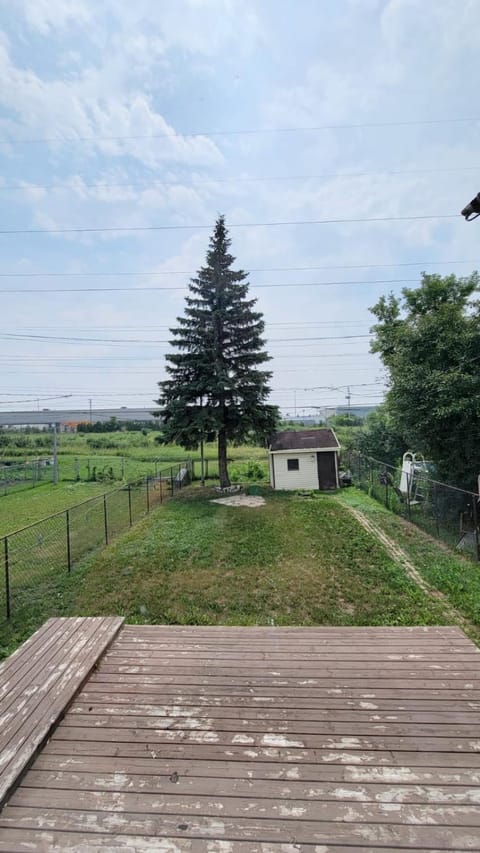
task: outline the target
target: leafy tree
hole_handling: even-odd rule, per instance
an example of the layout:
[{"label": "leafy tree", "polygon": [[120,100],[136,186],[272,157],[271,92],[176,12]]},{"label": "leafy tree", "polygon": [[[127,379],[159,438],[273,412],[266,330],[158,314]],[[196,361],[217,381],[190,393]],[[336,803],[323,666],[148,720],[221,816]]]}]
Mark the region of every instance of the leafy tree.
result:
[{"label": "leafy tree", "polygon": [[396,429],[414,451],[420,451],[435,463],[439,477],[460,486],[471,488],[475,486],[480,467],[480,306],[473,296],[478,290],[479,278],[477,272],[465,278],[450,276],[429,275],[424,273],[419,288],[404,289],[402,302],[392,295],[381,298],[372,310],[378,321],[373,330],[375,334],[372,350],[379,353],[390,375],[390,389],[387,396],[388,411]]},{"label": "leafy tree", "polygon": [[387,405],[383,404],[368,414],[363,423],[363,428],[356,438],[357,447],[363,454],[377,459],[393,466],[397,465],[403,455],[409,448],[395,426]]},{"label": "leafy tree", "polygon": [[223,487],[230,485],[227,466],[227,441],[239,443],[249,438],[265,439],[275,428],[277,409],[266,402],[270,392],[268,384],[271,374],[260,367],[270,358],[264,349],[264,323],[262,314],[254,310],[256,300],[248,298],[247,274],[243,271],[231,269],[235,259],[229,252],[230,242],[223,215],[216,223],[206,256],[206,263],[191,280],[183,317],[177,318],[178,326],[170,330],[173,336],[171,344],[178,352],[166,355],[168,379],[159,383],[161,415],[163,419],[163,443],[175,442],[187,449],[196,449],[202,440],[218,440],[219,483]]}]

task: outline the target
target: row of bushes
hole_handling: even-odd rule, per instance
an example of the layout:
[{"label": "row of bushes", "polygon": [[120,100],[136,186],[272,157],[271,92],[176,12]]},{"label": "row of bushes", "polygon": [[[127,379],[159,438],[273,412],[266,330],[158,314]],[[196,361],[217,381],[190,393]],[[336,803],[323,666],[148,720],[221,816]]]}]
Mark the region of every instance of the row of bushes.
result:
[{"label": "row of bushes", "polygon": [[13,433],[0,432],[0,448],[37,449],[52,449],[52,436],[48,434],[46,435],[26,435],[22,433]]}]

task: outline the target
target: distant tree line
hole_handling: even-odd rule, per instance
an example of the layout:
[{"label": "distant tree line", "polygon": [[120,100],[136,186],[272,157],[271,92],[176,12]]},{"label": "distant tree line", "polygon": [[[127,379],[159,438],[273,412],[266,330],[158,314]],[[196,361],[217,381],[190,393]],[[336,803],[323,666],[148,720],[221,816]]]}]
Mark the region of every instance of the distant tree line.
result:
[{"label": "distant tree line", "polygon": [[107,433],[124,431],[133,432],[160,431],[163,428],[160,420],[146,421],[121,421],[113,416],[106,421],[98,421],[91,423],[85,422],[77,424],[76,431],[79,433]]}]

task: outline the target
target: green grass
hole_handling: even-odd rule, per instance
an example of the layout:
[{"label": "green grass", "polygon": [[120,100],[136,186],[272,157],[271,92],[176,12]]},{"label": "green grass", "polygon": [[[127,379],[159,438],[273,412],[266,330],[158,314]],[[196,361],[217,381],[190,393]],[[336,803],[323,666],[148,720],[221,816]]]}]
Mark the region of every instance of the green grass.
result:
[{"label": "green grass", "polygon": [[445,594],[449,602],[474,624],[480,626],[480,567],[478,563],[466,558],[432,538],[416,526],[390,511],[358,489],[346,489],[339,494],[338,501],[356,507],[375,523],[403,549],[427,582]]},{"label": "green grass", "polygon": [[70,576],[64,571],[48,571],[17,590],[16,609],[10,624],[0,620],[0,653],[7,654],[50,615],[82,615],[121,614],[131,623],[261,625],[404,625],[449,623],[442,604],[422,592],[383,548],[344,508],[343,502],[358,506],[400,544],[429,582],[444,590],[452,604],[473,621],[477,613],[480,589],[477,566],[443,548],[357,490],[345,490],[337,495],[304,496],[261,489],[267,504],[260,508],[233,508],[210,503],[214,490],[194,488],[179,494],[101,552],[97,552],[75,566]]},{"label": "green grass", "polygon": [[193,491],[168,503],[109,548],[86,562],[79,573],[80,584],[70,603],[73,613],[87,614],[120,613],[133,622],[196,624],[362,625],[377,624],[436,624],[444,622],[441,607],[423,594],[375,541],[330,497],[305,498],[264,490],[268,503],[262,508],[231,508],[210,503],[211,494]]},{"label": "green grass", "polygon": [[62,482],[56,486],[50,484],[41,485],[29,490],[14,493],[0,497],[0,537],[40,520],[50,515],[75,505],[96,495],[101,494],[115,488],[115,484],[95,483],[68,483]]},{"label": "green grass", "polygon": [[[189,453],[177,445],[162,446],[155,442],[156,433],[150,433],[146,436],[136,432],[120,433],[107,434],[62,434],[59,438],[59,485],[55,486],[51,483],[9,492],[0,496],[0,536],[10,533],[16,529],[74,505],[90,497],[120,487],[122,480],[122,456],[124,460],[123,468],[126,482],[131,482],[139,477],[160,472],[191,457],[195,459],[195,476],[200,477],[200,465],[198,453]],[[233,482],[263,479],[253,475],[256,469],[261,471],[264,479],[268,481],[268,466],[266,449],[257,447],[242,445],[228,449]],[[206,472],[209,479],[218,477],[217,449],[215,443],[205,444]],[[89,476],[88,463],[91,471],[95,465],[98,475],[112,466],[116,480],[112,481],[107,480],[96,483],[82,482]],[[115,446],[95,449],[88,445],[89,438],[106,440]],[[81,481],[76,483],[76,458],[80,467]]]}]

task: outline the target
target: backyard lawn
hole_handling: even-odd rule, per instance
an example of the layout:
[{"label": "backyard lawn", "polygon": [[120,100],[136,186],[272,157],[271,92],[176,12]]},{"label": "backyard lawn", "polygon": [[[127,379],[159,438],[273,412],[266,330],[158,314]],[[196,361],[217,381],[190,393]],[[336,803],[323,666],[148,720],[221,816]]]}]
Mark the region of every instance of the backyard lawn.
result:
[{"label": "backyard lawn", "polygon": [[132,622],[250,625],[312,625],[439,624],[445,622],[441,605],[425,595],[333,496],[306,497],[264,490],[266,506],[255,508],[236,508],[210,503],[214,493],[197,489],[173,499],[103,552],[89,559],[80,571],[81,579],[69,601],[69,612],[83,614],[121,614]]},{"label": "backyard lawn", "polygon": [[[181,492],[108,546],[76,564],[69,575],[65,569],[46,572],[32,568],[28,578],[10,576],[15,601],[10,622],[0,616],[0,657],[10,652],[50,615],[123,615],[128,622],[141,623],[224,625],[378,625],[459,624],[477,643],[480,638],[480,573],[477,564],[457,554],[353,488],[336,493],[305,496],[257,487],[267,501],[260,507],[229,507],[210,502],[217,496],[213,488],[196,487]],[[403,560],[349,512],[349,505],[358,510],[395,544],[432,589],[424,591],[409,575]]]},{"label": "backyard lawn", "polygon": [[337,499],[344,505],[356,508],[377,525],[400,546],[427,583],[444,594],[449,603],[476,626],[478,631],[470,634],[477,642],[480,635],[480,568],[479,563],[465,556],[428,535],[416,526],[390,511],[358,489],[347,489],[340,492]]}]

